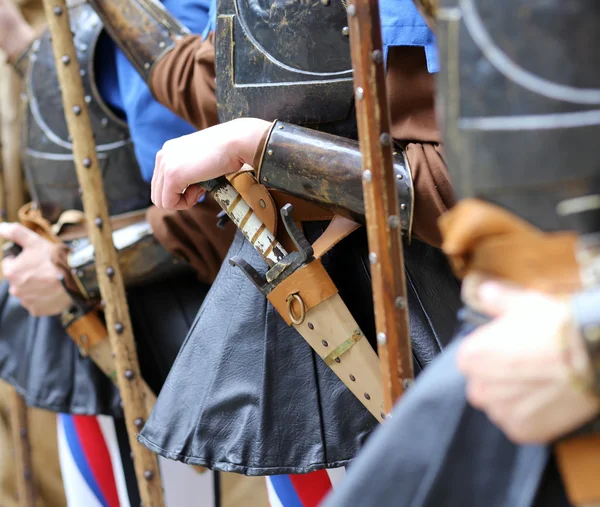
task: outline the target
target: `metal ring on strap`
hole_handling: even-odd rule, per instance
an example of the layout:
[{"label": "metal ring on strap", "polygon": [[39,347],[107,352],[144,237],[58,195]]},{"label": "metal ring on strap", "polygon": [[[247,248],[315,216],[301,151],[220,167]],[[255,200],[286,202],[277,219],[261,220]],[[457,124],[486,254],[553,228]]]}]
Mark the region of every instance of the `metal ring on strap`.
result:
[{"label": "metal ring on strap", "polygon": [[[291,322],[295,325],[301,325],[305,318],[306,310],[304,302],[302,298],[296,293],[292,294],[286,299],[288,312]],[[294,310],[292,305],[294,300],[298,302],[300,306],[300,316],[298,317],[295,315]]]}]

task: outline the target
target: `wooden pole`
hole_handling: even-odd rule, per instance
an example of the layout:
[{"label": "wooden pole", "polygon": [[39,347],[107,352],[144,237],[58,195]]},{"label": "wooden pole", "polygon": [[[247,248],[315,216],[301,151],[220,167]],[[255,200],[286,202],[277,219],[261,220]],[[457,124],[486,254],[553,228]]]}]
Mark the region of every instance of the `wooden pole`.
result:
[{"label": "wooden pole", "polygon": [[347,7],[354,78],[356,110],[363,171],[363,189],[365,205],[379,357],[381,362],[385,409],[389,412],[413,376],[412,354],[408,316],[400,215],[392,158],[392,139],[390,131],[390,117],[387,102],[379,9],[378,0],[352,0]]},{"label": "wooden pole", "polygon": [[89,225],[89,236],[95,250],[97,275],[101,295],[105,303],[105,315],[110,342],[115,358],[118,385],[123,404],[130,443],[133,453],[135,470],[143,507],[164,507],[164,496],[159,473],[157,456],[137,442],[136,435],[148,415],[143,396],[143,381],[140,372],[124,286],[116,251],[112,242],[112,230],[93,136],[71,30],[68,11],[65,0],[44,0],[44,6],[53,43],[53,50],[68,129],[73,141],[73,152],[78,180],[83,192],[82,197],[85,215]]},{"label": "wooden pole", "polygon": [[[19,505],[23,507],[35,507],[36,500],[32,469],[31,451],[29,439],[28,420],[28,410],[24,400],[15,389],[11,387],[8,406],[10,411],[10,425],[15,457],[14,465],[17,479],[16,484]],[[0,222],[6,220],[8,211],[11,211],[10,216],[16,217],[16,212],[23,202],[22,182],[16,186],[15,191],[10,193],[13,199],[9,202],[5,184],[5,165],[20,166],[20,160],[14,156],[18,154],[18,148],[11,152],[6,149],[7,145],[0,142]],[[18,108],[10,108],[8,102],[15,95],[11,93],[10,80],[16,79],[13,71],[7,67],[3,70],[9,74],[3,77],[2,81],[6,88],[1,90],[3,119],[11,113],[15,115]],[[9,142],[15,140],[8,133],[13,130],[11,122],[2,123],[0,141],[5,141],[8,136]],[[18,176],[23,174],[19,171],[8,171]],[[0,238],[0,252],[3,241]],[[10,120],[16,121],[17,117]]]}]

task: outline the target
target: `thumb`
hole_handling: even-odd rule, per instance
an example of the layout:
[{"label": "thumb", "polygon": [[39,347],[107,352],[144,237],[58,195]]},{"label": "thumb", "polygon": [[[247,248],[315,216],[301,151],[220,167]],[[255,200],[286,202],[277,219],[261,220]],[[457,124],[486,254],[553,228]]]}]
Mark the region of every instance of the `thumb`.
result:
[{"label": "thumb", "polygon": [[39,236],[28,228],[18,223],[0,223],[0,237],[12,241],[21,246],[25,247],[32,244]]}]

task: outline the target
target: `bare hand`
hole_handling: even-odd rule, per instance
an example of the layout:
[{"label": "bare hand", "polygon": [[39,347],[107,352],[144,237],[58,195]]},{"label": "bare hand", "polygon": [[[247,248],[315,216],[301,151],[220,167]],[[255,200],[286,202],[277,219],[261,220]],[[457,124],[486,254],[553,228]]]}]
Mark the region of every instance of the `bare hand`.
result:
[{"label": "bare hand", "polygon": [[590,420],[599,412],[600,404],[599,399],[575,386],[573,375],[590,378],[591,373],[589,360],[573,322],[569,303],[537,292],[522,290],[496,282],[482,283],[477,292],[480,309],[497,318],[489,324],[482,326],[465,339],[458,354],[458,366],[467,379],[467,398],[473,406],[482,410],[512,440],[518,443],[547,443],[576,429]]},{"label": "bare hand", "polygon": [[33,29],[24,19],[13,2],[6,0],[0,0],[0,48],[6,53],[9,58],[14,59],[18,57],[35,39],[35,33]]},{"label": "bare hand", "polygon": [[18,223],[1,223],[0,228],[0,236],[16,243],[24,249],[17,257],[10,257],[2,260],[2,270],[10,286],[9,293],[19,299],[23,307],[27,309],[32,316],[46,316],[59,314],[71,304],[71,299],[58,279],[61,272],[53,263],[51,259],[53,247],[52,243]]},{"label": "bare hand", "polygon": [[204,191],[197,183],[238,171],[246,163],[251,164],[256,150],[261,139],[272,123],[263,120],[248,118],[244,118],[217,125],[189,135],[167,141],[157,154],[152,183],[152,201],[158,208],[175,209],[188,209],[195,205]]}]

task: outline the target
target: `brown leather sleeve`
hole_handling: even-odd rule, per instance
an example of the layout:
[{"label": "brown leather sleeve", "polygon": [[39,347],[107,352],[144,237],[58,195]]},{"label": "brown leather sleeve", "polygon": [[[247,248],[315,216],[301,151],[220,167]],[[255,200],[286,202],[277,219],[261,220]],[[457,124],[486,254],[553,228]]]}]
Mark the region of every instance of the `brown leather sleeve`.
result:
[{"label": "brown leather sleeve", "polygon": [[204,42],[199,35],[187,36],[178,41],[174,48],[157,62],[152,74],[150,83],[153,94],[159,102],[200,130],[218,124],[215,88],[214,43],[214,36],[212,32]]},{"label": "brown leather sleeve", "polygon": [[147,219],[155,236],[165,249],[189,263],[195,270],[200,281],[204,283],[212,283],[216,276],[232,241],[235,231],[234,223],[228,222],[223,230],[217,226],[217,214],[221,209],[211,196],[207,195],[205,201],[188,210],[180,211],[165,210],[152,207],[148,208]]},{"label": "brown leather sleeve", "polygon": [[455,198],[449,175],[443,157],[439,131],[436,125],[434,107],[435,85],[434,76],[428,72],[423,47],[391,47],[388,58],[388,69],[386,82],[389,96],[393,137],[404,146],[413,178],[414,194],[413,225],[412,234],[435,247],[441,247],[441,238],[437,223],[437,218],[455,204]]}]

